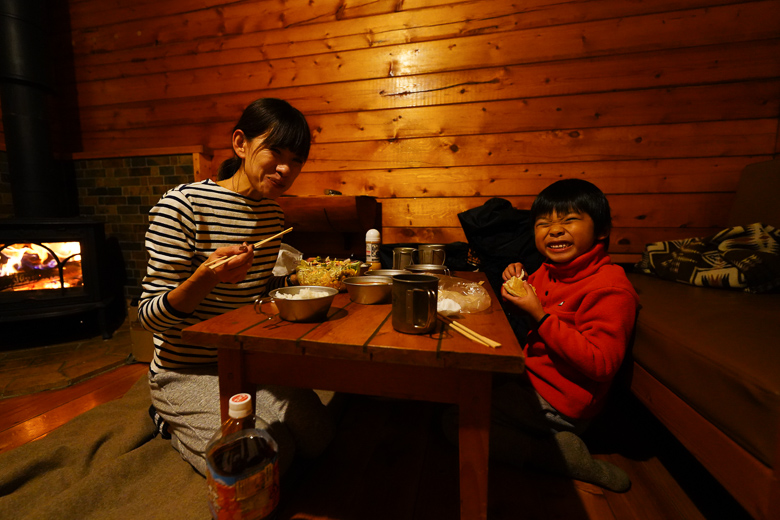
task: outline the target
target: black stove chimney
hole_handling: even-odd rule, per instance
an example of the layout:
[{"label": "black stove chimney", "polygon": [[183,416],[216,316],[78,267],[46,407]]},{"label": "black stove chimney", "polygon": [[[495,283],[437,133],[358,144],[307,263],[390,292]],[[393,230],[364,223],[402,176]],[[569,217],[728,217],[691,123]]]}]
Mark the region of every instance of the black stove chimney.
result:
[{"label": "black stove chimney", "polygon": [[69,173],[59,161],[55,161],[49,112],[53,99],[47,56],[51,55],[47,48],[48,36],[42,18],[47,9],[45,0],[0,0],[0,97],[15,217],[20,218],[74,217],[78,215],[78,205],[72,182],[68,178]]}]

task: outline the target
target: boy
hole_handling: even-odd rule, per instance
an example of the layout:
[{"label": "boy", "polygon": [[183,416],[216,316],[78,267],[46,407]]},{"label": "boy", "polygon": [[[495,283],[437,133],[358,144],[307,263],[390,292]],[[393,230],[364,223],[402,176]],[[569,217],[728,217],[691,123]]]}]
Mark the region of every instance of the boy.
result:
[{"label": "boy", "polygon": [[[492,453],[508,461],[527,462],[575,478],[595,483],[616,491],[625,491],[630,485],[627,475],[614,465],[592,459],[584,444],[577,435],[584,431],[593,417],[603,408],[610,385],[622,362],[633,329],[639,299],[621,267],[612,264],[607,252],[611,221],[609,204],[603,193],[592,183],[578,179],[565,179],[548,186],[536,198],[531,209],[536,247],[547,259],[523,284],[525,296],[513,296],[503,285],[501,296],[524,312],[532,324],[526,347],[526,373],[521,376],[497,381],[494,391]],[[508,265],[502,276],[505,281],[522,275],[522,263]]]}]

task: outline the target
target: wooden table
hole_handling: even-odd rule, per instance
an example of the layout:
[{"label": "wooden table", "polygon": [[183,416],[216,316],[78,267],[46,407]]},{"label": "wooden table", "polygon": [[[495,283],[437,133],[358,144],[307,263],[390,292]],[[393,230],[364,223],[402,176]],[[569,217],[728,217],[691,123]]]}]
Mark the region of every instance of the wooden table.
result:
[{"label": "wooden table", "polygon": [[[256,384],[269,384],[457,404],[459,408],[459,459],[461,520],[487,519],[488,465],[492,371],[521,373],[524,368],[524,354],[492,289],[485,283],[492,300],[491,308],[483,313],[462,315],[455,318],[471,329],[501,343],[501,347],[493,349],[467,339],[439,322],[434,333],[423,335],[402,334],[392,329],[391,304],[361,305],[350,301],[348,294],[340,292],[334,300],[326,321],[319,323],[293,323],[257,314],[252,306],[243,307],[195,325],[183,331],[183,339],[189,344],[218,346],[220,393],[223,418],[227,417],[227,400],[235,393],[254,391]],[[455,275],[475,281],[487,281],[484,273],[463,273]]]}]

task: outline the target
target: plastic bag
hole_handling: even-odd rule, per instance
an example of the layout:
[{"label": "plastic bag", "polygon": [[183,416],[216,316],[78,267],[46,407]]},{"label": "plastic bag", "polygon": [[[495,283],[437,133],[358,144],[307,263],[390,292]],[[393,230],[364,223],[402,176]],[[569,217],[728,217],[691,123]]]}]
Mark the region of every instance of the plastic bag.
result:
[{"label": "plastic bag", "polygon": [[490,308],[491,304],[491,299],[487,291],[481,284],[460,278],[442,275],[436,275],[439,279],[438,292],[438,301],[437,310],[445,315],[461,313],[465,314],[481,312]]}]

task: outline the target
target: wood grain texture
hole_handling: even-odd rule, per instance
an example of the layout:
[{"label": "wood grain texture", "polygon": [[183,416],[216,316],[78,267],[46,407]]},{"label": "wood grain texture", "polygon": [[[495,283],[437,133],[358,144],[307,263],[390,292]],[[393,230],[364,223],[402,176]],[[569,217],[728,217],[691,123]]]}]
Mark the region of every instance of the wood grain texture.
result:
[{"label": "wood grain texture", "polygon": [[230,133],[244,105],[261,96],[286,98],[308,116],[314,142],[309,161],[289,194],[305,198],[332,188],[350,196],[370,195],[382,202],[382,240],[412,242],[464,240],[456,212],[482,204],[488,197],[504,197],[526,209],[535,195],[554,180],[574,175],[594,182],[608,194],[616,217],[611,250],[615,254],[638,255],[648,241],[678,238],[690,232],[709,234],[720,226],[743,166],[774,157],[780,150],[780,0],[660,0],[652,2],[532,0],[519,4],[505,0],[333,0],[272,2],[243,0],[156,0],[125,1],[69,0],[69,20],[56,25],[59,39],[73,42],[71,48],[52,50],[62,110],[77,117],[68,153],[90,157],[151,149],[204,150],[192,161],[198,178],[214,178],[219,164],[230,155]]}]

